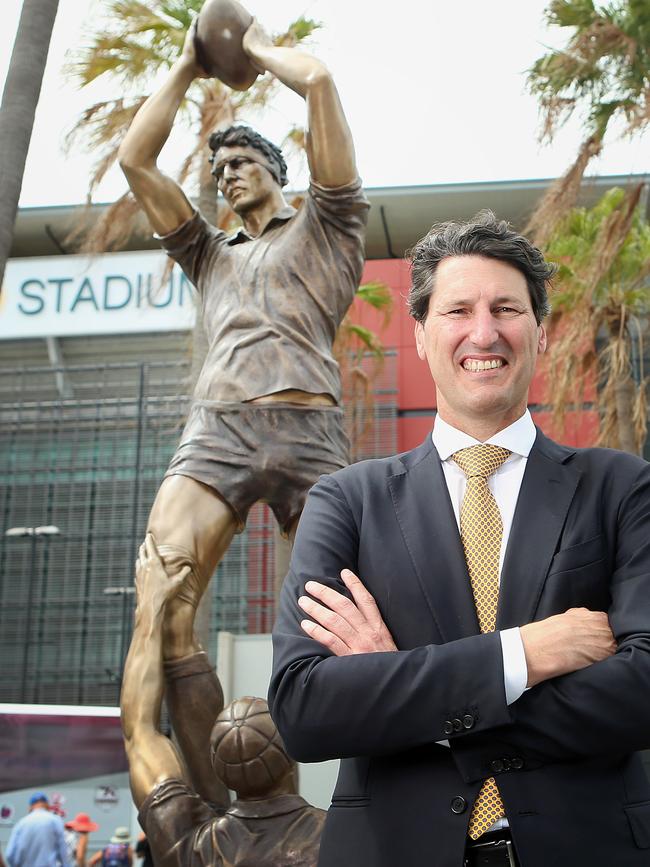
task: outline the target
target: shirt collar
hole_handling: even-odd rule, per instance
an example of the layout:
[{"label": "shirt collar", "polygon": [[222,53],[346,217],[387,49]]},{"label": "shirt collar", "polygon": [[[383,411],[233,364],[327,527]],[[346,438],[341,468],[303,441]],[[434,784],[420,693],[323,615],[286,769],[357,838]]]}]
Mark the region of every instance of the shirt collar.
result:
[{"label": "shirt collar", "polygon": [[301,810],[310,805],[300,796],[286,794],[267,799],[235,800],[226,811],[226,815],[232,815],[244,818],[263,818],[282,815]]},{"label": "shirt collar", "polygon": [[[298,212],[295,208],[287,204],[272,216],[259,237],[265,233],[270,228],[280,223],[290,220]],[[227,242],[230,246],[248,241],[255,240],[242,226],[238,230],[228,237]]]},{"label": "shirt collar", "polygon": [[[528,408],[518,420],[489,438],[486,442],[503,447],[515,454],[527,458],[536,438],[536,430]],[[478,440],[450,425],[437,414],[432,435],[433,443],[438,452],[440,459],[444,461],[457,451],[479,444]]]}]

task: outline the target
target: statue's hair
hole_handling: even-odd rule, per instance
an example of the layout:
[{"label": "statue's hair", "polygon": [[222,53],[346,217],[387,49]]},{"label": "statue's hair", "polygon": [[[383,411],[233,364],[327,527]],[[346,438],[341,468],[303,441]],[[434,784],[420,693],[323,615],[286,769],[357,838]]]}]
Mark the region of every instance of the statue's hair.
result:
[{"label": "statue's hair", "polygon": [[270,169],[280,187],[284,187],[287,183],[287,166],[280,148],[259,134],[248,125],[237,124],[211,134],[208,141],[212,154],[209,159],[213,167],[217,150],[222,147],[232,147],[237,146],[254,148],[263,154],[269,164]]},{"label": "statue's hair", "polygon": [[504,262],[518,269],[525,277],[533,311],[538,325],[550,311],[548,296],[548,287],[557,267],[545,261],[542,252],[523,236],[513,231],[505,220],[498,220],[491,210],[482,210],[469,221],[450,221],[434,224],[430,230],[406,255],[411,264],[411,286],[408,297],[409,311],[416,320],[422,322],[426,319],[431,295],[434,291],[436,270],[441,261],[450,257],[470,255],[483,256]]}]

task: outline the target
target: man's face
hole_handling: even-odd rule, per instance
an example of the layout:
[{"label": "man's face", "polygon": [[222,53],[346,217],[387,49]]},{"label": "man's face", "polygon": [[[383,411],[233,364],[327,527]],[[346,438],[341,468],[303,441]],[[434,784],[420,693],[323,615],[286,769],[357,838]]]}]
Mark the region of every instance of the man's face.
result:
[{"label": "man's face", "polygon": [[217,180],[218,188],[236,214],[242,215],[262,204],[279,189],[278,185],[270,171],[262,163],[265,157],[254,148],[239,146],[228,147],[224,146],[216,152],[213,167],[213,173]]},{"label": "man's face", "polygon": [[528,389],[535,369],[537,355],[546,351],[546,336],[544,327],[536,323],[525,278],[516,268],[502,261],[474,255],[445,258],[438,266],[425,322],[414,325],[418,356],[427,361],[437,388],[438,409],[445,421],[469,434],[491,428],[495,432],[517,420],[526,410]]}]

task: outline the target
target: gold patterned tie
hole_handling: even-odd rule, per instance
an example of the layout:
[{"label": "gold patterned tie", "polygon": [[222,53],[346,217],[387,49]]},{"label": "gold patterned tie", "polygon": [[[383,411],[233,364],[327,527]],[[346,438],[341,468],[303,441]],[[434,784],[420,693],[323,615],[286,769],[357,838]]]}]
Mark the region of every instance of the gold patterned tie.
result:
[{"label": "gold patterned tie", "polygon": [[[497,614],[499,561],[502,538],[502,522],[497,504],[488,486],[487,480],[505,461],[511,453],[507,449],[488,444],[482,444],[460,450],[451,456],[467,477],[467,485],[460,512],[461,537],[481,633],[495,631]],[[486,779],[477,797],[471,813],[468,830],[469,836],[475,840],[493,825],[496,820],[505,816],[505,811],[494,777]]]}]

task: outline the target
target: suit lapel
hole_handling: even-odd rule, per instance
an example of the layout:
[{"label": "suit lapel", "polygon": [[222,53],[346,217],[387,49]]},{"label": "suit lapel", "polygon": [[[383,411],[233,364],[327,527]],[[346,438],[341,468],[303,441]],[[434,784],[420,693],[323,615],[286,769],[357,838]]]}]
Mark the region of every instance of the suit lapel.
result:
[{"label": "suit lapel", "polygon": [[580,478],[580,473],[564,463],[574,452],[557,444],[545,437],[538,428],[536,441],[529,456],[517,503],[502,569],[497,620],[497,630],[522,625],[533,621],[552,558]]},{"label": "suit lapel", "polygon": [[429,438],[424,444],[404,457],[405,471],[389,478],[388,483],[401,532],[422,592],[444,643],[478,633],[479,629],[464,556],[455,519],[438,453]]}]

